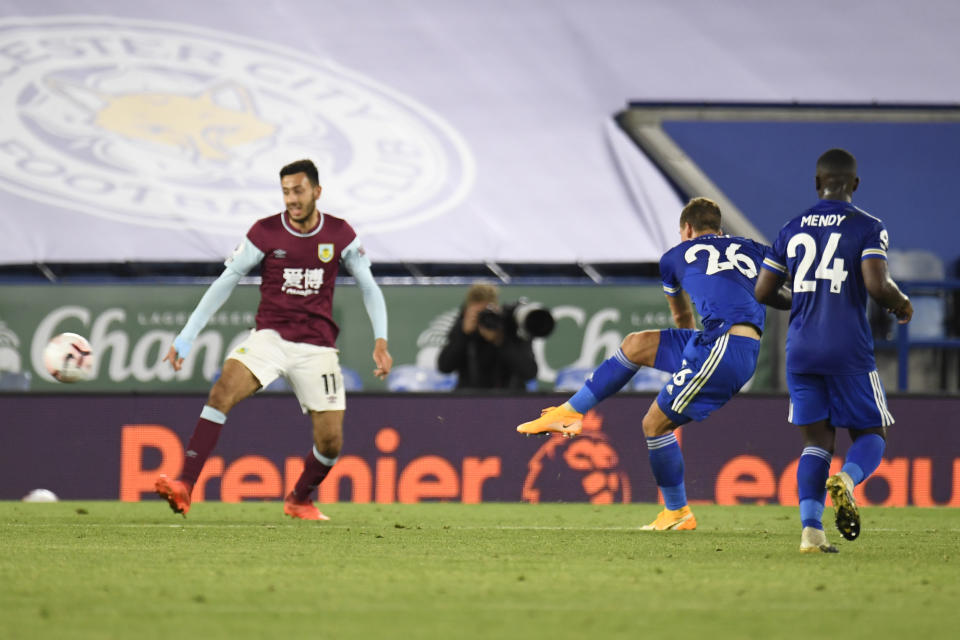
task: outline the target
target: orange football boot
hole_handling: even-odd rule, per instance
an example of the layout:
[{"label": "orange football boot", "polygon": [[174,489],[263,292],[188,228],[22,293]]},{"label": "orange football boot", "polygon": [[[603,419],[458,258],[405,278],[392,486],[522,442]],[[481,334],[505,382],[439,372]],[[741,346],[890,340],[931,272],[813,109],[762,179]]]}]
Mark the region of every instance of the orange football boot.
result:
[{"label": "orange football boot", "polygon": [[324,514],[310,501],[303,503],[298,502],[294,500],[293,491],[284,499],[284,513],[293,518],[317,521],[328,521],[330,518]]},{"label": "orange football boot", "polygon": [[676,530],[695,530],[697,525],[696,520],[689,506],[690,505],[686,505],[680,509],[676,510],[663,509],[658,515],[656,519],[648,525],[642,526],[640,530],[653,530],[657,531]]},{"label": "orange football boot", "polygon": [[582,426],[583,414],[576,412],[565,403],[559,407],[550,407],[543,409],[541,415],[538,419],[520,424],[517,428],[518,432],[526,435],[559,433],[565,437],[571,438],[582,433]]},{"label": "orange football boot", "polygon": [[182,482],[176,480],[170,481],[166,475],[161,474],[155,483],[155,490],[158,495],[166,500],[171,508],[176,513],[181,513],[185,518],[191,507],[190,489]]}]

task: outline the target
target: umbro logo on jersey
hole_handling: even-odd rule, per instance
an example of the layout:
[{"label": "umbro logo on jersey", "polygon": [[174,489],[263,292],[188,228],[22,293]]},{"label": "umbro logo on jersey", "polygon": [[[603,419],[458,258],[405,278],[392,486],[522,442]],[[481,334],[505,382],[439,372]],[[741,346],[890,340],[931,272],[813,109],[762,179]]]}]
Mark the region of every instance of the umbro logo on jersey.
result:
[{"label": "umbro logo on jersey", "polygon": [[277,259],[285,259],[287,255],[286,251],[282,249],[275,249],[272,253],[273,257]]}]

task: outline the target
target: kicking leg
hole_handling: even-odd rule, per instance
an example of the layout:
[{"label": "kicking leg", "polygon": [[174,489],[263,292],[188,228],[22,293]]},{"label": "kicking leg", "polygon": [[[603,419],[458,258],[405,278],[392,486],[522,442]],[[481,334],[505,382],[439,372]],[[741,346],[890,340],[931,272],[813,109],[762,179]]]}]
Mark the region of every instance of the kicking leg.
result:
[{"label": "kicking leg", "polygon": [[527,434],[540,434],[559,433],[569,438],[581,432],[583,415],[605,399],[619,391],[633,378],[640,366],[653,366],[660,340],[660,330],[651,330],[631,333],[623,341],[618,351],[599,365],[580,389],[569,400],[559,407],[551,407],[544,410],[538,419],[519,425],[516,431]]},{"label": "kicking leg", "polygon": [[185,516],[190,508],[190,497],[193,488],[207,459],[215,447],[228,413],[237,403],[255,393],[260,387],[259,382],[245,365],[235,359],[228,359],[224,365],[222,374],[212,388],[186,449],[183,469],[178,480],[171,480],[162,474],[155,484],[156,493],[167,500],[172,510]]}]

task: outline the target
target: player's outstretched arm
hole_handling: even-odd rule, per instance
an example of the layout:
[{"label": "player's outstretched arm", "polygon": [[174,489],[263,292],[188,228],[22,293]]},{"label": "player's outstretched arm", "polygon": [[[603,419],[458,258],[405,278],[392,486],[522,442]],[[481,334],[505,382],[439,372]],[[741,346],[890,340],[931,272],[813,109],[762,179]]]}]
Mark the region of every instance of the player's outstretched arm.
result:
[{"label": "player's outstretched arm", "polygon": [[164,360],[170,362],[176,372],[180,370],[184,359],[188,354],[192,346],[193,342],[210,319],[229,297],[243,275],[227,267],[218,279],[211,284],[192,313],[184,327],[175,339]]},{"label": "player's outstretched arm", "polygon": [[866,258],[861,261],[861,267],[865,285],[870,296],[885,309],[896,316],[900,324],[906,324],[912,318],[913,310],[910,300],[899,288],[890,276],[886,260],[879,258]]},{"label": "player's outstretched arm", "polygon": [[792,293],[788,287],[783,286],[784,278],[773,272],[767,269],[761,269],[756,283],[754,292],[756,300],[761,303],[774,308],[782,310],[790,310],[792,303]]},{"label": "player's outstretched arm", "polygon": [[229,297],[241,278],[254,266],[262,261],[265,254],[253,244],[246,236],[225,262],[226,268],[218,278],[209,287],[192,313],[184,327],[175,339],[164,360],[170,362],[175,371],[179,371],[192,346],[193,342],[212,316]]}]

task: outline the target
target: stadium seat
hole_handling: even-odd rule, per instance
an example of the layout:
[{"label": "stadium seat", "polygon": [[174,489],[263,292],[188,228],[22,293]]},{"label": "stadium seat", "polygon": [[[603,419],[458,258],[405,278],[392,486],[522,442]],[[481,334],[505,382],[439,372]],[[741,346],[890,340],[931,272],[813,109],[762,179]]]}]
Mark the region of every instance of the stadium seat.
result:
[{"label": "stadium seat", "polygon": [[[345,367],[341,367],[345,391],[359,391],[363,389],[363,382],[359,373],[352,369]],[[292,392],[292,388],[286,378],[280,376],[260,392],[279,393]],[[217,370],[211,379],[211,382],[216,382],[222,374],[222,370]]]},{"label": "stadium seat", "polygon": [[292,392],[292,388],[287,380],[282,376],[277,378],[266,387],[261,390],[261,392],[270,393],[281,393]]},{"label": "stadium seat", "polygon": [[[945,279],[945,267],[941,258],[932,252],[924,250],[889,250],[888,257],[890,274],[897,281],[936,281]],[[909,337],[914,340],[937,340],[945,338],[946,301],[941,294],[913,294],[908,290],[915,313],[909,325]]]},{"label": "stadium seat", "polygon": [[363,380],[358,372],[349,368],[341,366],[345,390],[348,391],[359,391],[363,390]]},{"label": "stadium seat", "polygon": [[31,384],[31,376],[29,372],[20,373],[8,371],[0,371],[0,390],[5,391],[29,391]]},{"label": "stadium seat", "polygon": [[[292,389],[286,379],[282,376],[280,376],[264,388],[259,390],[258,393],[279,393],[292,392]],[[222,369],[218,369],[214,373],[209,382],[214,383],[222,376]]]},{"label": "stadium seat", "polygon": [[890,249],[887,254],[890,273],[894,279],[913,280],[943,280],[945,276],[945,267],[942,259],[931,251],[923,250],[900,250]]},{"label": "stadium seat", "polygon": [[443,374],[435,369],[409,364],[405,365],[398,365],[393,368],[387,379],[387,387],[390,391],[403,392],[446,392],[451,391],[455,388],[457,381],[457,374]]},{"label": "stadium seat", "polygon": [[671,377],[671,373],[661,371],[647,367],[641,367],[634,376],[631,381],[628,388],[637,391],[659,391],[667,382]]},{"label": "stadium seat", "polygon": [[[671,374],[646,367],[641,367],[628,384],[623,389],[627,391],[658,391],[669,379]],[[595,369],[591,368],[570,367],[559,370],[554,387],[554,391],[573,392],[579,390]]]},{"label": "stadium seat", "polygon": [[574,367],[568,367],[558,370],[557,377],[554,386],[554,391],[574,392],[580,389],[593,372],[594,368]]},{"label": "stadium seat", "polygon": [[939,340],[945,338],[945,300],[937,296],[911,295],[911,300],[914,310],[914,314],[909,326],[909,337],[913,340]]}]

